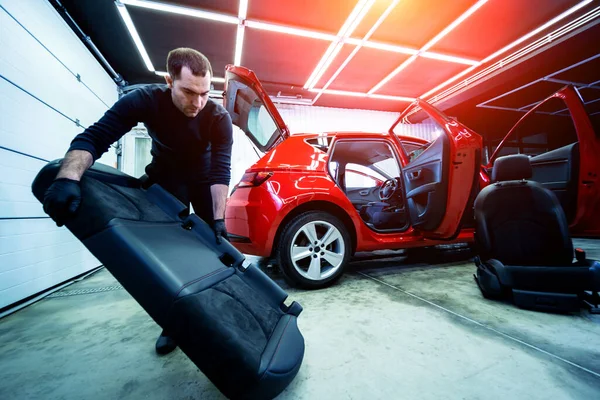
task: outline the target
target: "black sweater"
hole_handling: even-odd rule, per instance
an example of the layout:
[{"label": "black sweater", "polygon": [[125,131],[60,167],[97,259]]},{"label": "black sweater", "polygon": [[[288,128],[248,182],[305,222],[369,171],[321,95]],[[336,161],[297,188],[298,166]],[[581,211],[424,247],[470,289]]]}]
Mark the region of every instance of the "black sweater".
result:
[{"label": "black sweater", "polygon": [[171,90],[165,85],[153,84],[133,91],[119,99],[104,115],[100,120],[75,137],[68,150],[87,150],[96,161],[110,146],[140,122],[144,123],[152,140],[152,153],[153,159],[150,170],[154,173],[191,183],[229,184],[230,176],[232,142],[232,123],[228,112],[220,105],[209,99],[203,109],[193,118],[189,118],[176,108],[171,99]]}]

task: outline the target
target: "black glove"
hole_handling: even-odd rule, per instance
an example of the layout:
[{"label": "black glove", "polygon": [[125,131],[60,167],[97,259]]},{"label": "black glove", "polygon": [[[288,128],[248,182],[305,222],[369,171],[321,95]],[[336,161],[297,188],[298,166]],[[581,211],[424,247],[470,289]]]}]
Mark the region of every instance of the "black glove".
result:
[{"label": "black glove", "polygon": [[64,225],[69,219],[73,217],[81,202],[81,195],[80,182],[67,178],[57,178],[47,190],[44,195],[43,206],[44,211],[54,220],[59,227]]},{"label": "black glove", "polygon": [[224,219],[217,219],[216,221],[215,219],[212,227],[215,233],[216,239],[217,244],[221,244],[221,239],[223,238],[229,241],[229,239],[225,224]]}]

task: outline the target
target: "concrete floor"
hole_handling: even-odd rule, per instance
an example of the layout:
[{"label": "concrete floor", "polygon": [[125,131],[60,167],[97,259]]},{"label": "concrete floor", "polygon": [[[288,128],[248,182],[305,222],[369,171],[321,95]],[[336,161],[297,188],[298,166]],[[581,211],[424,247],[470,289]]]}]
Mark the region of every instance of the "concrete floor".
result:
[{"label": "concrete floor", "polygon": [[[509,304],[484,300],[473,281],[474,264],[468,260],[448,258],[432,265],[396,257],[369,261],[354,261],[341,281],[329,289],[316,291],[300,291],[288,288],[278,275],[271,276],[305,307],[298,322],[306,341],[306,352],[303,365],[297,377],[277,399],[595,399],[600,398],[600,315],[592,315],[584,311],[569,315],[548,314],[521,310]],[[220,399],[224,398],[180,350],[161,357],[154,354],[154,344],[160,329],[104,269],[84,280],[69,286],[52,296],[0,320],[0,399]],[[600,241],[579,239],[574,244],[587,250],[589,258],[600,259]]]}]

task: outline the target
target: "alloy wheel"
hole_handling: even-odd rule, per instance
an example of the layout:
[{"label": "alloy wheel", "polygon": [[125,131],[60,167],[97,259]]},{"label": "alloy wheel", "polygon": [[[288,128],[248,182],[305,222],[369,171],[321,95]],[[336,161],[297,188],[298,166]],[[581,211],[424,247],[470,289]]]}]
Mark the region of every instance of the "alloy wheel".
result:
[{"label": "alloy wheel", "polygon": [[291,242],[290,251],[290,260],[295,269],[299,274],[307,279],[315,281],[321,281],[333,275],[339,270],[343,263],[346,250],[341,232],[331,223],[324,221],[311,221],[302,226],[295,234]]}]

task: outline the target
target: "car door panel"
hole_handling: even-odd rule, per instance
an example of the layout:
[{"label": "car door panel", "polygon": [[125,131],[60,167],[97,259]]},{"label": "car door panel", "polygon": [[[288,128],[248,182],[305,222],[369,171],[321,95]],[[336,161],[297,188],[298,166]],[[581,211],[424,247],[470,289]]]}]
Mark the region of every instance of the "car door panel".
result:
[{"label": "car door panel", "polygon": [[390,134],[400,137],[413,134],[418,137],[428,131],[436,139],[408,153],[404,148],[402,178],[404,186],[407,209],[412,227],[420,232],[424,237],[432,239],[452,239],[458,234],[471,209],[477,193],[477,185],[481,164],[482,138],[478,134],[456,121],[447,117],[440,111],[425,101],[419,99],[402,113],[390,129]]},{"label": "car door panel", "polygon": [[360,209],[361,205],[366,205],[371,202],[375,202],[379,201],[378,187],[368,188],[360,187],[362,188],[346,188],[346,194],[356,209]]},{"label": "car door panel", "polygon": [[441,135],[425,150],[414,160],[403,169],[407,202],[409,209],[410,220],[413,227],[428,230],[433,230],[438,226],[443,218],[446,206],[448,175],[449,164],[448,160],[449,146],[449,140],[445,135]]}]

